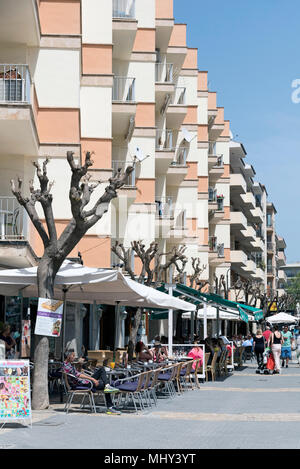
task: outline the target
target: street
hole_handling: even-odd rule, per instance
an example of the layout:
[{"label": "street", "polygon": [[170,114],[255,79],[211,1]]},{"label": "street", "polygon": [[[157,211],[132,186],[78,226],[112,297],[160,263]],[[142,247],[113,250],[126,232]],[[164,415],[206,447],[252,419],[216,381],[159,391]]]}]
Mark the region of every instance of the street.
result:
[{"label": "street", "polygon": [[12,424],[5,425],[0,432],[0,447],[10,449],[84,448],[122,449],[235,449],[260,448],[264,449],[283,448],[300,448],[300,404],[299,400],[300,386],[300,367],[292,362],[288,369],[283,369],[281,375],[255,375],[255,362],[248,362],[246,366],[223,380],[203,383],[200,390],[188,391],[172,400],[159,400],[157,407],[143,413],[114,416],[78,412],[76,409],[65,416],[62,405],[54,404],[51,409],[41,412],[33,412],[33,428]]}]

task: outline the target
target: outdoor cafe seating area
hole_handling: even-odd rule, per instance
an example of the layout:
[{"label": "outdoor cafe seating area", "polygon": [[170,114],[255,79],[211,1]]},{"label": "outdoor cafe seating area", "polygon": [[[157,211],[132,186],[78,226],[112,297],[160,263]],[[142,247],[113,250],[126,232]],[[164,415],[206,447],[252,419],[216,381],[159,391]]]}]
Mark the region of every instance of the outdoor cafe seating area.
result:
[{"label": "outdoor cafe seating area", "polygon": [[[224,350],[220,355],[216,350],[213,354],[205,352],[202,359],[194,359],[183,353],[181,348],[179,352],[159,363],[152,360],[142,361],[136,359],[129,363],[126,362],[127,354],[125,350],[119,350],[115,352],[106,350],[88,351],[87,361],[79,360],[74,363],[77,369],[87,375],[92,375],[97,367],[104,366],[111,385],[120,391],[113,395],[114,405],[123,412],[135,412],[153,409],[158,406],[161,399],[174,399],[184,395],[190,391],[201,389],[201,385],[206,381],[213,381],[227,378],[232,370],[231,364],[233,360],[229,357],[229,349]],[[74,411],[103,412],[105,407],[104,392],[92,390],[92,382],[90,387],[83,389],[72,389],[69,382],[67,373],[61,372],[62,363],[51,361],[49,365],[49,386],[50,402],[60,395],[63,402],[65,412]],[[239,366],[240,355],[239,351],[235,350],[234,360],[236,360],[235,366]]]}]

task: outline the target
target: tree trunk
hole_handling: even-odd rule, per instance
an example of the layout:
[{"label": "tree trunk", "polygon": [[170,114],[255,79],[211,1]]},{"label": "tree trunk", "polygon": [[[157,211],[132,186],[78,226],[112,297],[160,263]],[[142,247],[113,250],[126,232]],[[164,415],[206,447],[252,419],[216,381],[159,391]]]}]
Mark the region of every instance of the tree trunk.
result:
[{"label": "tree trunk", "polygon": [[135,314],[134,315],[134,321],[130,331],[130,334],[128,346],[128,360],[132,362],[133,358],[136,342],[137,334],[139,326],[141,321],[142,315],[142,308],[137,308],[137,310]]},{"label": "tree trunk", "polygon": [[[49,343],[47,336],[36,336],[36,344],[34,354],[34,370],[33,381],[32,404],[32,408],[35,410],[42,410],[49,407],[48,378]],[[39,298],[45,298],[54,299],[54,280],[58,269],[53,260],[45,254],[41,260],[40,260],[37,272],[38,290]]]}]

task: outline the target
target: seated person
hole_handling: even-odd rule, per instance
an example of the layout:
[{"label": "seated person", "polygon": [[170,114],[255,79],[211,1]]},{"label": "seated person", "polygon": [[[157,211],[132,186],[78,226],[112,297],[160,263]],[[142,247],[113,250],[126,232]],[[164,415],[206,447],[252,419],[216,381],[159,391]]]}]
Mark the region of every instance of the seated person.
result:
[{"label": "seated person", "polygon": [[149,360],[153,360],[153,355],[147,346],[141,341],[136,344],[135,352],[136,350],[136,358],[138,361],[142,361],[144,362]]},{"label": "seated person", "polygon": [[208,353],[210,354],[207,365],[208,364],[209,366],[211,363],[214,352],[214,348],[213,346],[212,339],[208,337],[206,337],[205,341],[204,339],[205,350],[205,354]]},{"label": "seated person", "polygon": [[162,348],[162,352],[166,357],[167,359],[168,357],[168,345],[167,347],[168,342],[168,338],[166,336],[162,336],[161,339]]},{"label": "seated person", "polygon": [[[194,359],[200,359],[200,366],[202,366],[203,362],[203,351],[202,347],[199,347],[199,342],[197,338],[196,338],[194,342],[194,346],[190,351],[188,354],[188,357],[192,357]],[[194,362],[193,367],[194,370],[196,368],[196,364]]]},{"label": "seated person", "polygon": [[107,408],[107,414],[121,414],[113,406],[112,400],[110,394],[111,393],[119,392],[119,390],[109,385],[105,369],[103,367],[99,367],[92,376],[87,375],[81,372],[77,371],[73,363],[75,359],[75,355],[74,350],[69,349],[65,354],[65,360],[63,366],[63,371],[68,374],[74,376],[68,376],[68,381],[72,389],[76,389],[78,386],[83,387],[89,388],[91,380],[93,384],[92,390],[96,391],[103,390],[105,394],[105,400]]},{"label": "seated person", "polygon": [[156,341],[154,344],[154,348],[151,351],[153,358],[154,361],[158,363],[165,361],[167,359],[167,355],[164,353],[165,351],[160,342]]}]

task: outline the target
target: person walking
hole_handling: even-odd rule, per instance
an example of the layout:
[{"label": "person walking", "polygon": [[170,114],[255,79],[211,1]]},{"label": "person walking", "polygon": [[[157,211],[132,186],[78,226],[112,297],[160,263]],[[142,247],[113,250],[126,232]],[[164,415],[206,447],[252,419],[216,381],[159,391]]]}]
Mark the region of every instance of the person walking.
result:
[{"label": "person walking", "polygon": [[300,334],[298,334],[296,339],[297,349],[297,359],[300,367]]},{"label": "person walking", "polygon": [[278,330],[278,326],[276,324],[273,329],[273,332],[270,337],[269,342],[274,357],[275,365],[274,374],[276,373],[280,374],[281,372],[280,362],[281,350],[283,340],[281,332]]},{"label": "person walking", "polygon": [[265,338],[263,335],[262,330],[258,327],[256,335],[254,336],[253,343],[254,350],[256,357],[258,366],[258,370],[262,370],[263,368],[263,354],[265,350]]},{"label": "person walking", "polygon": [[282,335],[283,339],[283,343],[281,353],[282,363],[282,367],[286,366],[287,369],[289,361],[292,357],[291,350],[291,346],[292,334],[289,330],[288,326],[286,325],[285,324],[284,329]]}]

